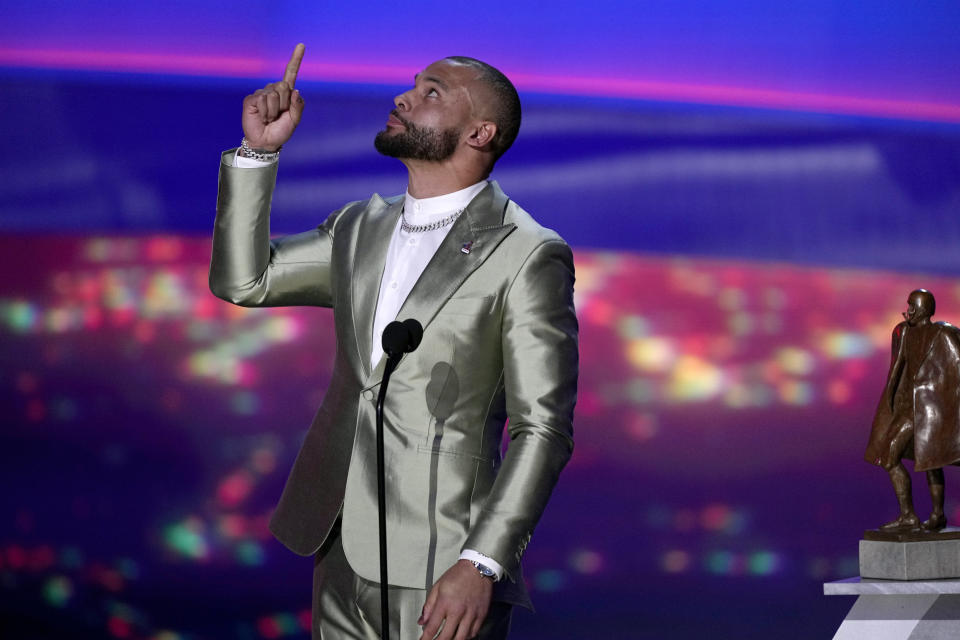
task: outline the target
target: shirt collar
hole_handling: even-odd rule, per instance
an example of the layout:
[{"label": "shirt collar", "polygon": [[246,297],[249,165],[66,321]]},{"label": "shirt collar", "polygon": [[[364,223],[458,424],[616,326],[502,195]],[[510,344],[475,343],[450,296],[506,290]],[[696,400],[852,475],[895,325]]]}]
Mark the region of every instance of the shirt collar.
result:
[{"label": "shirt collar", "polygon": [[410,224],[420,224],[465,208],[474,197],[487,186],[488,182],[484,180],[465,188],[451,193],[433,197],[416,199],[407,192],[405,196],[404,207],[404,216]]}]

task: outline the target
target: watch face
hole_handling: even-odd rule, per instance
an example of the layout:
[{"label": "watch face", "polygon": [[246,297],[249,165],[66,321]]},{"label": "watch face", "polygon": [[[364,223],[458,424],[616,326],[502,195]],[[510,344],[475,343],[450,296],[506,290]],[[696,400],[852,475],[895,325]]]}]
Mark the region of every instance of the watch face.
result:
[{"label": "watch face", "polygon": [[486,577],[495,578],[495,572],[490,568],[478,562],[473,562],[474,565],[482,575]]}]

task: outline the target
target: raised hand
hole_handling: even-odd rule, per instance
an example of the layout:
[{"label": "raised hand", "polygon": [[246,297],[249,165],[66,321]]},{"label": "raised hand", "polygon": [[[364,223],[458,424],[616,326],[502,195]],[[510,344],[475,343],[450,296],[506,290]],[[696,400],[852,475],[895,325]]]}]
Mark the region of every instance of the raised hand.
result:
[{"label": "raised hand", "polygon": [[254,149],[274,152],[289,140],[302,117],[304,102],[299,91],[294,88],[300,65],[303,58],[305,47],[301,42],[295,48],[281,81],[269,84],[243,99],[242,127],[249,146]]}]

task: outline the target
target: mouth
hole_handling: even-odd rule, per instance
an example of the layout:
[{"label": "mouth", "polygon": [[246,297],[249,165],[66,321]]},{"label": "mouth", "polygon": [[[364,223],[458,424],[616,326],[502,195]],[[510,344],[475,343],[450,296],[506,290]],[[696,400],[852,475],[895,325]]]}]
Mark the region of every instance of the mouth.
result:
[{"label": "mouth", "polygon": [[406,128],[406,124],[395,112],[391,112],[388,117],[386,124],[387,128],[394,127],[402,127]]}]

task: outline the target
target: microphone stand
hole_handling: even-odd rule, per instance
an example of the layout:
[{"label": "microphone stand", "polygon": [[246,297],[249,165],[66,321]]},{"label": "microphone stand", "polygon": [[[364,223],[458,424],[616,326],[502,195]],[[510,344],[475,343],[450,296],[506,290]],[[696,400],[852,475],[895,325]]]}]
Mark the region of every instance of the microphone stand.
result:
[{"label": "microphone stand", "polygon": [[389,379],[400,360],[402,354],[392,354],[388,356],[376,406],[376,442],[379,531],[380,575],[381,607],[381,640],[389,640],[389,622],[387,556],[386,505],[385,486],[385,467],[383,409]]},{"label": "microphone stand", "polygon": [[377,472],[379,531],[381,607],[381,640],[389,640],[389,616],[388,597],[386,507],[384,435],[383,410],[389,379],[404,354],[414,351],[420,343],[423,333],[422,325],[416,320],[411,318],[401,322],[395,321],[388,324],[384,329],[382,339],[383,349],[387,357],[385,368],[379,391],[376,407]]}]

